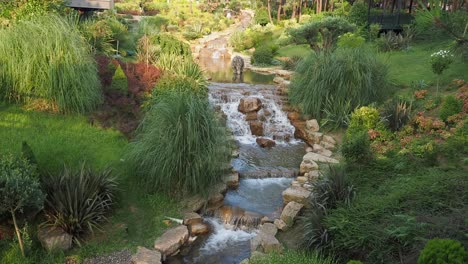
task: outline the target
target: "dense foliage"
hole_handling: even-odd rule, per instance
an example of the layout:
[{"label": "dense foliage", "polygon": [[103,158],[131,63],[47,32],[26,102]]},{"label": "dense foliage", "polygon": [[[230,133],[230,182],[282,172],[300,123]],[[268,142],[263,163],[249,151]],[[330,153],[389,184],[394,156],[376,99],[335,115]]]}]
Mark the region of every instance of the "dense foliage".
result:
[{"label": "dense foliage", "polygon": [[206,190],[213,186],[221,179],[223,164],[228,163],[230,155],[226,128],[222,127],[216,118],[213,110],[210,106],[207,99],[193,96],[191,92],[171,93],[164,94],[150,109],[143,120],[136,139],[131,143],[129,152],[127,156],[133,165],[134,170],[141,179],[142,184],[151,192],[160,191],[180,195],[184,192],[206,194]]},{"label": "dense foliage", "polygon": [[[9,28],[0,30],[0,62],[1,66],[0,71],[0,98],[10,101],[21,102],[39,103],[45,100],[50,109],[54,109],[64,112],[85,112],[94,109],[101,100],[101,96],[95,63],[90,54],[90,47],[83,39],[74,23],[63,18],[51,15],[39,17],[32,21],[22,21]],[[37,48],[40,42],[40,49]]]},{"label": "dense foliage", "polygon": [[305,39],[311,48],[312,49],[317,51],[324,50],[328,50],[334,47],[337,41],[339,36],[345,33],[351,32],[355,30],[355,26],[351,24],[345,19],[338,17],[326,17],[324,19],[308,23],[296,29],[291,30],[290,34],[295,38],[297,42],[302,42],[301,39]]},{"label": "dense foliage", "polygon": [[80,238],[86,232],[92,232],[96,229],[107,219],[106,215],[115,203],[117,187],[116,181],[110,170],[97,173],[83,163],[79,169],[75,171],[65,167],[61,174],[55,175],[51,175],[44,177],[43,182],[45,190],[47,194],[46,203],[46,213],[49,224],[60,227],[65,231],[72,235],[76,238]]},{"label": "dense foliage", "polygon": [[32,165],[24,158],[11,155],[0,156],[0,214],[9,213],[12,218],[22,255],[25,255],[24,243],[19,228],[17,218],[17,214],[25,209],[37,210],[42,208],[44,200],[44,196],[40,188],[39,178],[35,166]]},{"label": "dense foliage", "polygon": [[308,114],[318,119],[322,119],[322,122],[332,124],[336,126],[344,125],[348,121],[348,116],[354,108],[360,105],[366,105],[372,102],[381,100],[388,92],[390,85],[387,66],[378,60],[373,53],[366,49],[339,49],[332,53],[321,52],[312,54],[303,60],[297,67],[297,74],[292,80],[290,91],[290,99],[292,103],[298,105],[304,114]]},{"label": "dense foliage", "polygon": [[418,260],[418,264],[430,264],[434,263],[441,264],[460,264],[468,262],[468,253],[461,244],[460,242],[449,239],[433,239],[428,241],[426,245],[420,254]]}]

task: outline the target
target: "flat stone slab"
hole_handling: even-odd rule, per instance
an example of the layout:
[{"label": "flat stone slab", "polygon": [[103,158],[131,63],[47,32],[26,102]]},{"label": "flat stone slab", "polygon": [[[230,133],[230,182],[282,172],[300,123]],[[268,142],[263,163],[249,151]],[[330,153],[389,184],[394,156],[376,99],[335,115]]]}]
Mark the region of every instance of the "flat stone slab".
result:
[{"label": "flat stone slab", "polygon": [[186,225],[192,225],[200,223],[202,223],[202,217],[198,214],[194,212],[189,212],[184,214],[183,224]]},{"label": "flat stone slab", "polygon": [[293,226],[294,221],[296,217],[304,205],[293,201],[291,201],[284,208],[280,217],[282,221],[288,225],[289,227]]},{"label": "flat stone slab", "polygon": [[184,225],[180,225],[167,231],[159,238],[155,242],[154,248],[162,253],[163,259],[173,254],[178,251],[181,246],[188,240],[189,234],[188,228]]},{"label": "flat stone slab", "polygon": [[139,246],[137,250],[137,253],[132,256],[131,261],[132,264],[161,264],[161,254],[159,251],[147,249],[147,248]]},{"label": "flat stone slab", "polygon": [[335,159],[313,152],[308,152],[303,158],[303,162],[307,162],[306,163],[310,162],[314,161],[312,162],[332,163],[339,163],[339,161]]},{"label": "flat stone slab", "polygon": [[300,187],[291,187],[282,192],[284,203],[286,203],[286,204],[292,201],[306,205],[305,204],[307,203],[307,199],[311,196],[311,192],[304,188]]}]

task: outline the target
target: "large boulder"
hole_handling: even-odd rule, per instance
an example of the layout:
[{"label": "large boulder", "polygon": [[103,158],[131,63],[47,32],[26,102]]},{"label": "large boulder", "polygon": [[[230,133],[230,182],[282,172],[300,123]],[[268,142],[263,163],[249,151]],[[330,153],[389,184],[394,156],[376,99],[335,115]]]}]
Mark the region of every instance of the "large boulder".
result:
[{"label": "large boulder", "polygon": [[291,187],[282,192],[284,204],[285,203],[286,204],[292,201],[303,204],[306,204],[309,197],[310,197],[311,193],[310,191],[304,188],[300,187]]},{"label": "large boulder", "polygon": [[275,236],[278,230],[278,228],[272,223],[265,223],[260,227],[259,232],[269,235],[274,236]]},{"label": "large boulder", "polygon": [[264,134],[263,123],[260,121],[251,121],[249,122],[251,133],[252,135],[257,136],[263,136]]},{"label": "large boulder", "polygon": [[241,99],[238,107],[238,111],[245,114],[251,112],[255,112],[261,109],[262,105],[262,103],[260,99],[255,97],[249,97],[247,98],[243,98]]},{"label": "large boulder", "polygon": [[272,140],[265,138],[257,138],[256,141],[259,146],[263,148],[270,148],[276,145],[276,142],[273,140]]},{"label": "large boulder", "polygon": [[163,254],[162,255],[164,261],[168,255],[170,256],[178,251],[181,246],[188,240],[189,234],[188,228],[184,225],[180,225],[167,231],[160,237],[155,241],[154,248]]},{"label": "large boulder", "polygon": [[69,250],[72,246],[73,236],[67,233],[61,228],[49,227],[45,228],[41,228],[38,232],[38,238],[44,248],[48,251],[62,250],[63,251]]},{"label": "large boulder", "polygon": [[280,219],[290,227],[292,226],[296,217],[304,205],[293,201],[290,201],[285,207],[282,212]]},{"label": "large boulder", "polygon": [[303,158],[303,163],[321,162],[322,163],[339,163],[339,161],[335,159],[313,152],[308,152]]},{"label": "large boulder", "polygon": [[132,256],[131,261],[132,264],[161,264],[161,254],[159,251],[147,249],[147,248],[138,246],[140,247],[137,248],[137,253]]}]

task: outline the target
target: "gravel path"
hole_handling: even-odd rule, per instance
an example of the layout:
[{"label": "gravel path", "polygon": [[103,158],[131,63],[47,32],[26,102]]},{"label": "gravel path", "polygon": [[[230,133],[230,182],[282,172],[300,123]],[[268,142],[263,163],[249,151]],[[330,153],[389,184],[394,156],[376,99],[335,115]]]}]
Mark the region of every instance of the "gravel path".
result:
[{"label": "gravel path", "polygon": [[124,249],[124,250],[114,252],[108,255],[104,256],[100,256],[92,258],[86,259],[83,264],[131,264],[131,258],[132,254],[131,253],[128,249]]}]

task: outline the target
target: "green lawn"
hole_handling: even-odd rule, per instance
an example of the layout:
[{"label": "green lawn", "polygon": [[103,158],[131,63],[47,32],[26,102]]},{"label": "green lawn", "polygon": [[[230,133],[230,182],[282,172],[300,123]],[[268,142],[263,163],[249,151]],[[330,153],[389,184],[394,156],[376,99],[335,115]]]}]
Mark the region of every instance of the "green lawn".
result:
[{"label": "green lawn", "polygon": [[[423,80],[428,84],[435,85],[437,77],[432,71],[430,61],[430,55],[442,49],[448,49],[450,42],[445,41],[441,42],[440,41],[436,42],[413,43],[408,51],[395,51],[381,54],[380,56],[390,65],[390,73],[396,84],[400,86],[408,86],[413,82],[417,82]],[[461,79],[468,80],[468,66],[457,59],[443,74],[441,78],[441,84],[446,84],[455,79]]]},{"label": "green lawn", "polygon": [[104,129],[90,125],[87,121],[86,117],[79,115],[66,115],[50,114],[30,111],[26,111],[17,106],[5,105],[0,105],[0,154],[11,153],[19,153],[21,150],[21,145],[22,141],[26,141],[31,147],[38,161],[40,168],[48,171],[55,172],[59,171],[66,164],[72,166],[78,165],[81,161],[85,161],[96,169],[101,169],[107,166],[114,165],[119,162],[123,154],[127,141],[124,136],[117,131],[108,129]]},{"label": "green lawn", "polygon": [[[18,106],[0,104],[0,154],[21,152],[21,141],[27,141],[34,153],[42,170],[57,173],[65,163],[71,166],[77,166],[81,161],[85,161],[97,170],[110,166],[118,176],[121,191],[119,196],[118,205],[109,217],[109,222],[103,225],[103,232],[98,232],[93,236],[89,236],[81,248],[77,247],[66,255],[76,255],[81,259],[91,256],[100,255],[115,250],[126,248],[134,249],[138,245],[152,247],[154,240],[168,228],[163,222],[165,216],[180,217],[182,208],[178,202],[168,196],[160,194],[145,194],[138,184],[138,179],[127,168],[125,161],[121,160],[128,140],[119,132],[115,130],[103,128],[89,124],[86,117],[81,115],[61,115],[27,111]],[[45,255],[36,242],[28,259],[21,259],[16,247],[11,248],[9,244],[3,241],[0,245],[0,259],[4,259],[9,263],[63,263],[64,255]]]}]

